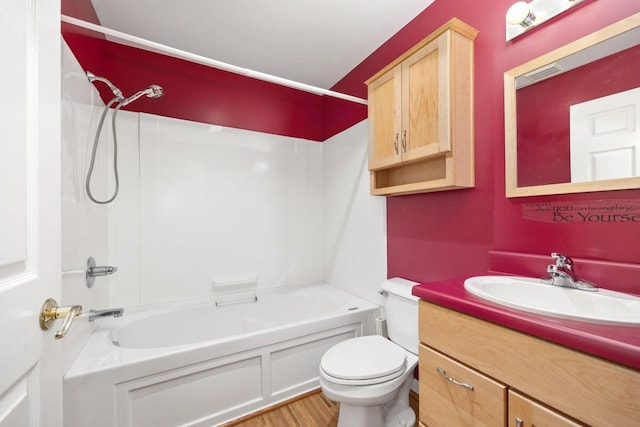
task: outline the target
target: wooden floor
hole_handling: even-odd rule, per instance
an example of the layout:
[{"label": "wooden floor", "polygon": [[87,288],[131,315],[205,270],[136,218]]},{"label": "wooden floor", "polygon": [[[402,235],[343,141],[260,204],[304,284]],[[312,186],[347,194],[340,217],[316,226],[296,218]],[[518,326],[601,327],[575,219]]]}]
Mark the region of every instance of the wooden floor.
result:
[{"label": "wooden floor", "polygon": [[[327,399],[322,392],[318,389],[299,396],[291,400],[231,422],[223,425],[223,427],[333,427],[337,426],[339,408],[339,404]],[[418,415],[418,401],[417,394],[411,391],[410,398],[410,405]]]}]

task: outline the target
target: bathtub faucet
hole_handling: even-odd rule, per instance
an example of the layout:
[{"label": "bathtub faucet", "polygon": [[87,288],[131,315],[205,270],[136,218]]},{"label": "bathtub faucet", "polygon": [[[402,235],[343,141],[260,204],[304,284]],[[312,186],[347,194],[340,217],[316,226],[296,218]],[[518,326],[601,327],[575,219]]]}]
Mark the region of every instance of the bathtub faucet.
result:
[{"label": "bathtub faucet", "polygon": [[90,310],[89,317],[88,321],[91,322],[99,318],[108,317],[121,317],[124,312],[124,308],[113,308],[115,309],[94,310]]}]

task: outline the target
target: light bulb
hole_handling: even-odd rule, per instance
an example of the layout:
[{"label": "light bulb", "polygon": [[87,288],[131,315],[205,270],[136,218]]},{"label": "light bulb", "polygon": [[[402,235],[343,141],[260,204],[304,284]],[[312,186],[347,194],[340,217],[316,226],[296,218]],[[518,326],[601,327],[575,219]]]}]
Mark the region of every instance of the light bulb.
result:
[{"label": "light bulb", "polygon": [[535,19],[535,15],[530,11],[530,7],[528,3],[524,1],[520,1],[513,4],[508,10],[506,14],[506,22],[511,25],[520,25],[526,27],[532,25]]}]

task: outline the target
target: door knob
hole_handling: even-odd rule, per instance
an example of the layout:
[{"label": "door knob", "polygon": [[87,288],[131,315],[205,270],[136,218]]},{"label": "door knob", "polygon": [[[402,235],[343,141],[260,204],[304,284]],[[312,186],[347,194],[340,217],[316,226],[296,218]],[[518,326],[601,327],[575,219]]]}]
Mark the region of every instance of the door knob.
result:
[{"label": "door knob", "polygon": [[61,328],[54,335],[55,339],[60,339],[64,337],[68,331],[75,317],[82,312],[82,305],[67,306],[59,307],[54,299],[48,298],[43,304],[41,308],[39,319],[40,326],[42,330],[46,330],[50,329],[57,319],[64,318],[64,321]]}]

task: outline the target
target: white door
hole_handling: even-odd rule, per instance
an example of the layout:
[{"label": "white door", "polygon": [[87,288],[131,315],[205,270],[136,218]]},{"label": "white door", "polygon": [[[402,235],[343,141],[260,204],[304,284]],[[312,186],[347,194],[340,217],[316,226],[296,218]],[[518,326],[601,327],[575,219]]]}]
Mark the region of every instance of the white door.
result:
[{"label": "white door", "polygon": [[[40,307],[46,298],[52,297],[60,301],[60,7],[59,0],[3,0],[0,10],[0,51],[2,55],[0,73],[0,427],[47,426],[62,427],[62,383],[60,342],[53,339],[54,330],[42,331],[38,322]],[[53,328],[60,327],[60,319]]]},{"label": "white door", "polygon": [[577,182],[634,177],[640,174],[640,88],[626,91],[571,106],[570,111],[570,126],[571,182]]}]

